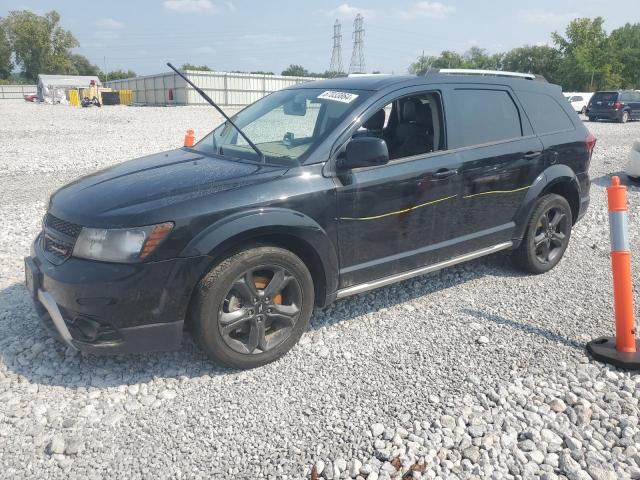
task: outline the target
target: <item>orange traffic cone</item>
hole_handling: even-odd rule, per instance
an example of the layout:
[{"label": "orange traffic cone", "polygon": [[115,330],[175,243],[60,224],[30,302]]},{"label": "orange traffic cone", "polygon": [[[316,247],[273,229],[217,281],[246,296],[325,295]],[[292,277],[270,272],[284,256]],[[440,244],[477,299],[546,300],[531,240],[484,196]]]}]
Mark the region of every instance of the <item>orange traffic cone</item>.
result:
[{"label": "orange traffic cone", "polygon": [[195,142],[194,130],[192,129],[188,129],[185,136],[184,143],[184,147],[193,147],[193,146]]},{"label": "orange traffic cone", "polygon": [[616,337],[602,337],[587,343],[587,350],[596,359],[625,369],[640,369],[640,343],[636,338],[634,319],[632,278],[631,271],[631,257],[629,246],[626,187],[621,185],[619,177],[613,176],[611,186],[607,188],[608,199],[612,266],[616,331]]}]

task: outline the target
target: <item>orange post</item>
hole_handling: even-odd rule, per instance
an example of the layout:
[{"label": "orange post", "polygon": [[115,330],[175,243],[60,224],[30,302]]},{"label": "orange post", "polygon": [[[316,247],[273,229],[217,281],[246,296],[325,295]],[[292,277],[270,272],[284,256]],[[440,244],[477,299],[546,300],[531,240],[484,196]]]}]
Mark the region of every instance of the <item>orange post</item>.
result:
[{"label": "orange post", "polygon": [[192,129],[188,129],[185,136],[184,142],[184,146],[187,147],[193,147],[193,146],[195,142],[194,130]]},{"label": "orange post", "polygon": [[620,184],[620,177],[614,176],[607,190],[609,216],[611,251],[611,261],[613,277],[615,324],[616,338],[604,337],[588,342],[587,349],[594,358],[623,368],[640,369],[640,355],[638,351],[638,341],[636,337],[633,302],[633,292],[631,266],[631,257],[628,234],[627,195],[627,188]]},{"label": "orange post", "polygon": [[631,258],[629,247],[627,221],[627,192],[626,187],[620,184],[620,178],[614,175],[611,185],[607,189],[610,223],[611,249],[614,295],[614,305],[616,325],[616,349],[621,352],[636,352],[633,304],[633,291],[631,279]]}]

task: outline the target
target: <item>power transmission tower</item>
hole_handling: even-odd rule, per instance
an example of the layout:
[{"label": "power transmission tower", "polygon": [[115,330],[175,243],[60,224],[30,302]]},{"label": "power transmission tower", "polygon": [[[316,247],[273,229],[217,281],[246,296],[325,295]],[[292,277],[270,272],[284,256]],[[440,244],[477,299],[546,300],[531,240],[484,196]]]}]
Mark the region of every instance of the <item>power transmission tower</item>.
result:
[{"label": "power transmission tower", "polygon": [[366,73],[364,53],[364,34],[365,32],[363,24],[364,18],[359,12],[355,18],[354,23],[353,42],[353,50],[349,69],[349,73]]},{"label": "power transmission tower", "polygon": [[338,74],[343,72],[342,57],[342,41],[341,26],[340,21],[336,19],[333,29],[333,47],[331,61],[329,71],[332,76],[336,76]]}]

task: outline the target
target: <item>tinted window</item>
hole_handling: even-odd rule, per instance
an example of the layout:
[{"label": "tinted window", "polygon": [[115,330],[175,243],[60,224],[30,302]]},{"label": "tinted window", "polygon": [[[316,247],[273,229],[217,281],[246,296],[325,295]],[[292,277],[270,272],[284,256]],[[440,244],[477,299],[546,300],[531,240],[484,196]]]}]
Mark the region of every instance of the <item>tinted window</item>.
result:
[{"label": "tinted window", "polygon": [[630,93],[625,92],[620,94],[620,101],[625,102],[631,101],[631,93]]},{"label": "tinted window", "polygon": [[456,89],[454,93],[453,102],[458,114],[456,124],[450,127],[455,131],[451,133],[452,138],[458,139],[452,147],[457,148],[522,137],[522,133],[519,112],[509,93],[501,90],[488,90]]},{"label": "tinted window", "polygon": [[640,101],[640,92],[634,92],[633,102],[634,101],[636,102]]},{"label": "tinted window", "polygon": [[614,102],[618,100],[618,93],[616,92],[597,92],[593,95],[592,100],[594,102],[598,101],[605,102]]},{"label": "tinted window", "polygon": [[557,101],[549,95],[542,93],[521,91],[518,95],[536,133],[543,134],[574,129],[573,123],[565,111]]},{"label": "tinted window", "polygon": [[571,98],[571,101],[582,101],[583,99],[583,97],[579,96],[575,96]]}]

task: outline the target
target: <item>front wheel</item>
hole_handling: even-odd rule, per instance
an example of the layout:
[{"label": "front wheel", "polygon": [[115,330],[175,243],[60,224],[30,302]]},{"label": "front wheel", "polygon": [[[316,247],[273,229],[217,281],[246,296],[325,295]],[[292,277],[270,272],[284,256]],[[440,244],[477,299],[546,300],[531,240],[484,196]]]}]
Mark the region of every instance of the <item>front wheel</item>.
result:
[{"label": "front wheel", "polygon": [[247,249],[229,257],[211,270],[198,285],[193,301],[191,323],[195,339],[210,358],[227,366],[242,369],[254,368],[271,362],[282,356],[294,346],[307,327],[311,316],[314,300],[314,287],[311,275],[304,263],[296,255],[285,249],[269,246],[262,246]]},{"label": "front wheel", "polygon": [[594,116],[589,116],[588,118],[590,122],[592,122],[596,121],[596,117]]},{"label": "front wheel", "polygon": [[517,267],[530,273],[541,274],[549,271],[558,264],[565,252],[570,239],[572,224],[572,214],[570,206],[565,198],[556,194],[547,194],[540,198],[528,223],[523,240],[518,248],[512,253],[512,260]]}]

